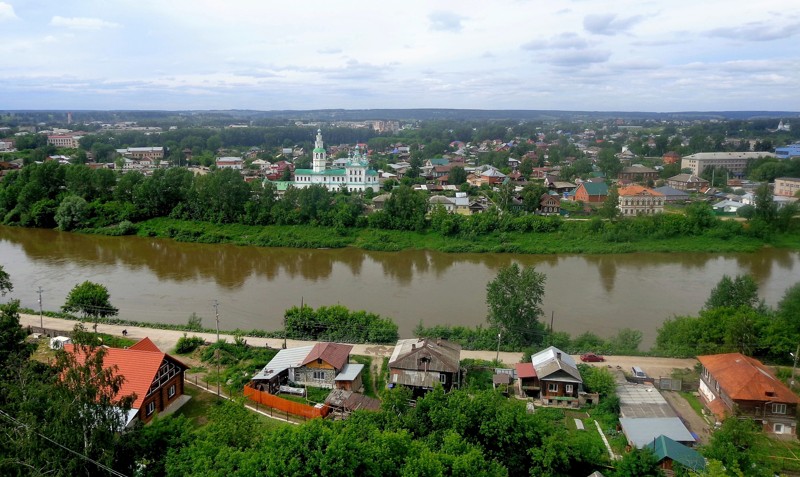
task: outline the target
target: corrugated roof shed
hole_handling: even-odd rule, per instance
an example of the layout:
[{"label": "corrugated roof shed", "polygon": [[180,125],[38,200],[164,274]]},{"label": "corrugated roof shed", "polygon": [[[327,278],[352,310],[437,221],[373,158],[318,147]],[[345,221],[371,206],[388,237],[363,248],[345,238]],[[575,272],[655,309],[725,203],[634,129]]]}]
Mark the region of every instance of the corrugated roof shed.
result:
[{"label": "corrugated roof shed", "polygon": [[335,377],[335,381],[352,381],[357,378],[364,368],[364,364],[358,364],[350,363],[344,365],[339,374]]},{"label": "corrugated roof shed", "polygon": [[518,378],[533,378],[537,376],[534,368],[532,363],[516,363],[515,366]]},{"label": "corrugated roof shed", "polygon": [[309,345],[304,347],[284,349],[279,351],[267,365],[253,377],[253,380],[269,380],[290,368],[300,366],[302,362],[311,351],[313,346]]},{"label": "corrugated roof shed", "polygon": [[625,435],[629,443],[640,449],[652,443],[658,436],[663,435],[668,437],[677,442],[695,443],[695,439],[683,423],[679,417],[671,417],[669,418],[620,418],[620,424]]}]

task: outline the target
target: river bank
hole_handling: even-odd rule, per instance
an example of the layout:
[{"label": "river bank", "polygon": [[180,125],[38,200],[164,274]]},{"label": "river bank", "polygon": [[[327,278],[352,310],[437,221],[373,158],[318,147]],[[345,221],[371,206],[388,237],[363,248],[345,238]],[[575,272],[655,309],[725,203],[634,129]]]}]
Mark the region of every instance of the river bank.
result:
[{"label": "river bank", "polygon": [[[698,235],[679,234],[673,232],[651,235],[652,227],[645,225],[644,232],[605,230],[611,227],[600,221],[550,219],[555,225],[546,228],[556,231],[524,232],[490,230],[483,234],[447,236],[435,231],[418,232],[364,228],[338,228],[303,225],[281,226],[251,226],[236,224],[218,224],[162,218],[156,218],[135,224],[136,234],[143,237],[169,238],[180,242],[245,245],[265,247],[318,248],[336,248],[351,247],[374,251],[429,250],[450,253],[584,254],[608,254],[646,252],[702,252],[725,253],[754,252],[766,246],[800,250],[800,237],[794,233],[773,234],[768,241],[744,233],[737,223],[734,228],[723,224]],[[118,235],[116,227],[83,230],[87,234]],[[628,223],[635,223],[640,218],[626,219]]]},{"label": "river bank", "polygon": [[[606,356],[606,362],[591,364],[602,366],[619,367],[624,370],[629,370],[633,366],[638,366],[651,376],[668,376],[675,370],[693,369],[698,360],[688,359],[630,356]],[[126,330],[128,339],[139,340],[148,336],[162,351],[172,352],[179,338],[185,334],[181,331],[104,324],[100,323],[96,331],[122,337],[122,331]],[[352,354],[377,357],[390,357],[394,348],[390,345],[354,344]],[[67,332],[73,329],[75,321],[49,317],[42,317],[45,330]],[[494,360],[498,355],[496,351],[486,350],[462,350],[461,359]],[[263,347],[268,346],[279,350],[283,345],[283,340],[275,338],[246,338],[248,345]],[[519,352],[499,352],[499,361],[509,367],[521,361],[523,354]],[[39,328],[41,318],[37,315],[21,314],[20,321],[23,327]],[[216,340],[216,333],[197,333],[189,332],[188,336],[199,336],[211,343]],[[287,348],[304,346],[315,343],[310,341],[287,340]],[[219,337],[233,343],[234,335],[221,333]],[[575,355],[576,361],[580,357]]]}]

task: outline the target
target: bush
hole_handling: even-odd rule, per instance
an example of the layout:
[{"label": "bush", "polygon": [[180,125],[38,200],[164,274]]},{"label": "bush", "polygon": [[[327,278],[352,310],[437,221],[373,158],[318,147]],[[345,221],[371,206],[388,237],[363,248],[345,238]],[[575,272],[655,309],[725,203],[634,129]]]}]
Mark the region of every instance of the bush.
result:
[{"label": "bush", "polygon": [[192,352],[205,343],[203,338],[196,336],[188,337],[185,332],[182,337],[178,339],[175,350],[177,354],[187,354]]}]

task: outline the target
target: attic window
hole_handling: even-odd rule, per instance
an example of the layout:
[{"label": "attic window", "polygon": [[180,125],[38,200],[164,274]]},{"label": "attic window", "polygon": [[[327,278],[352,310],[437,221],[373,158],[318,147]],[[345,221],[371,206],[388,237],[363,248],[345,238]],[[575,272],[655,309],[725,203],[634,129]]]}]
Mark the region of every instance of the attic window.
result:
[{"label": "attic window", "polygon": [[765,390],[765,395],[771,397],[775,395],[775,394],[774,390],[767,390],[766,392]]}]

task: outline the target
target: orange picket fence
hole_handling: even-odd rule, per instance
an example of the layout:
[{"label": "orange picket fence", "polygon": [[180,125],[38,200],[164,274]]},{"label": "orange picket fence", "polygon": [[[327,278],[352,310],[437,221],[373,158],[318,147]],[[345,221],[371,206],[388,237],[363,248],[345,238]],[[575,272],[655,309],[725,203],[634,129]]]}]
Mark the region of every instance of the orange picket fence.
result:
[{"label": "orange picket fence", "polygon": [[249,386],[245,386],[243,391],[245,397],[252,401],[257,402],[263,405],[298,416],[309,418],[325,417],[330,411],[329,406],[325,405],[319,408],[281,398],[275,395],[253,388]]}]

